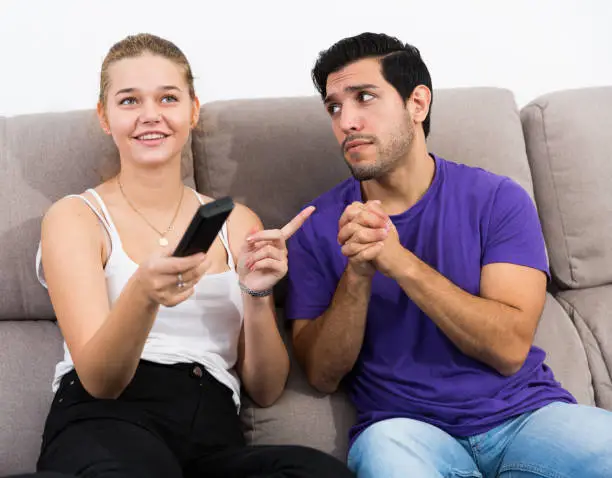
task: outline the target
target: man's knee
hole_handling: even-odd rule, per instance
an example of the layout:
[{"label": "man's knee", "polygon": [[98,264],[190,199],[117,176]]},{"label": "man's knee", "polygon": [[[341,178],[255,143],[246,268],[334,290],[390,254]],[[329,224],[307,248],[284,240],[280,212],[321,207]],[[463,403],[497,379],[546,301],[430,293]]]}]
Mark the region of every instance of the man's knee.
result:
[{"label": "man's knee", "polygon": [[454,470],[462,476],[480,476],[472,459],[455,439],[438,428],[420,421],[402,418],[397,418],[379,422],[370,426],[356,439],[349,453],[348,463],[350,469],[356,472],[359,477],[404,477],[408,469],[414,476],[427,477],[436,477]]},{"label": "man's knee", "polygon": [[532,467],[539,469],[542,476],[572,476],[582,476],[596,478],[612,477],[612,455],[609,448],[612,441],[612,413],[593,407],[561,403],[554,403],[535,412],[530,420],[524,427],[507,450],[504,460],[503,473],[499,476],[511,476],[515,473],[520,476],[520,471]]}]

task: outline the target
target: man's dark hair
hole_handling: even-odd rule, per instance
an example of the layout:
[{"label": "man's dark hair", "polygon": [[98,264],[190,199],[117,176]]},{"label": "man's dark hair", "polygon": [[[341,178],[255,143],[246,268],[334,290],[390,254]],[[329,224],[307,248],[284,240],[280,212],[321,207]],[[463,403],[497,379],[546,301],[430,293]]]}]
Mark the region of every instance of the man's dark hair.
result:
[{"label": "man's dark hair", "polygon": [[[316,87],[324,100],[326,96],[326,83],[329,75],[356,61],[367,58],[380,58],[381,69],[384,79],[394,87],[404,101],[408,99],[417,85],[426,85],[432,93],[432,103],[433,101],[433,93],[431,80],[429,72],[421,57],[418,49],[412,45],[402,43],[399,39],[387,35],[366,32],[356,36],[343,39],[333,45],[328,49],[320,53],[312,72],[312,77]],[[425,137],[429,135],[430,125],[431,104],[430,109],[426,118],[422,123]]]}]

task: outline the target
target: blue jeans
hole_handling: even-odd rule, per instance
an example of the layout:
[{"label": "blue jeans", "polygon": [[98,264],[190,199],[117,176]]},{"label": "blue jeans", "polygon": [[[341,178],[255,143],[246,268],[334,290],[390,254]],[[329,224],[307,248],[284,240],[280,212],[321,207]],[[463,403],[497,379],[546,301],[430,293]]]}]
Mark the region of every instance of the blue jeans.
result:
[{"label": "blue jeans", "polygon": [[349,451],[348,466],[360,478],[448,478],[453,477],[486,478],[525,478],[529,477],[550,478],[612,478],[612,413],[599,408],[563,403],[553,403],[538,410],[516,417],[485,433],[465,438],[454,437],[434,426],[415,420],[403,418],[390,419],[376,423],[360,434]]}]

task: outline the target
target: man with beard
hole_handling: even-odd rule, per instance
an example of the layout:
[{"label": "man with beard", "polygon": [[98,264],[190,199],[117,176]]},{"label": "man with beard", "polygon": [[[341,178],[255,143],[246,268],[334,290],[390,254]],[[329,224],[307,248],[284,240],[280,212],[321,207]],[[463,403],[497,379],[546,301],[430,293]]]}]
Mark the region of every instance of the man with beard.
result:
[{"label": "man with beard", "polygon": [[448,161],[428,152],[426,142],[429,131],[432,88],[429,72],[416,48],[385,35],[367,33],[342,40],[320,54],[312,75],[331,119],[334,132],[353,176],[313,201],[317,211],[289,243],[289,300],[286,315],[293,320],[294,351],[313,387],[330,394],[343,382],[357,410],[357,422],[350,432],[349,466],[360,478],[408,476],[421,477],[612,477],[612,455],[605,447],[612,442],[612,412],[576,404],[571,394],[562,388],[544,362],[545,353],[531,344],[545,302],[548,268],[543,237],[535,206],[526,192],[511,179]]}]

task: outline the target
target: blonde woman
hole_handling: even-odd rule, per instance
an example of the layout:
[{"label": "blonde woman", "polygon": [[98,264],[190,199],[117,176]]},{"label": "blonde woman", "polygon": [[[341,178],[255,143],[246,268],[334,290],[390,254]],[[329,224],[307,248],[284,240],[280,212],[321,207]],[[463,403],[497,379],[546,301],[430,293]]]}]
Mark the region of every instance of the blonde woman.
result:
[{"label": "blonde woman", "polygon": [[208,253],[182,258],[170,256],[199,206],[212,200],[183,185],[180,172],[181,151],[198,119],[199,107],[190,66],[182,52],[171,42],[149,34],[130,36],[114,45],[103,62],[98,112],[102,127],[115,141],[122,161],[119,175],[79,195],[63,198],[51,207],[43,220],[39,270],[42,283],[46,283],[65,342],[65,357],[57,366],[53,387],[56,393],[46,424],[38,469],[90,477],[334,477],[351,476],[342,463],[321,452],[298,446],[245,446],[238,416],[241,384],[254,401],[263,406],[271,405],[281,394],[290,368],[287,352],[277,329],[271,289],[287,272],[286,241],[312,213],[312,208],[304,210],[281,230],[264,230],[258,216],[246,207],[237,204]]}]

